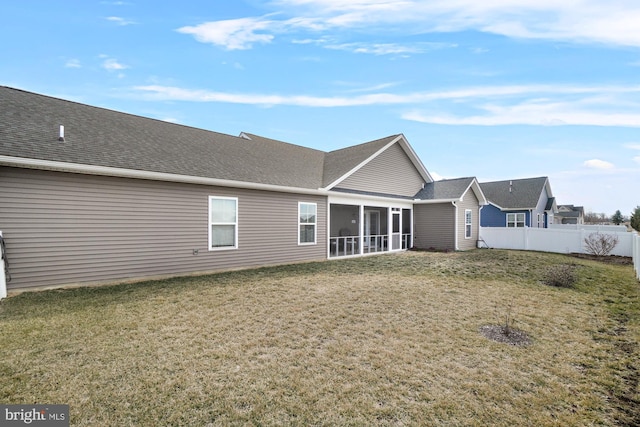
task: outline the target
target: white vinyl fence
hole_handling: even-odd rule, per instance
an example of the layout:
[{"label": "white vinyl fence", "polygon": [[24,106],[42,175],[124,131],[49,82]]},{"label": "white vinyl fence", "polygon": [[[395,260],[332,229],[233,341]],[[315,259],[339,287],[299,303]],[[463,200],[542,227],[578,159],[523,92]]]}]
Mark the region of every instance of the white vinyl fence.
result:
[{"label": "white vinyl fence", "polygon": [[636,233],[633,233],[633,261],[635,270],[638,280],[640,280],[640,234]]},{"label": "white vinyl fence", "polygon": [[[611,255],[634,257],[634,248],[638,243],[637,233],[611,231],[607,232],[587,229],[535,228],[524,227],[520,228],[488,227],[481,227],[479,247],[483,247],[483,242],[490,248],[526,250],[561,253],[585,253],[584,239],[592,233],[597,232],[616,235],[619,241],[611,253]],[[640,256],[636,256],[633,260],[637,261]]]},{"label": "white vinyl fence", "polygon": [[587,230],[593,232],[627,232],[627,227],[623,225],[598,225],[576,224],[549,224],[549,228],[553,229],[576,230],[582,229]]}]

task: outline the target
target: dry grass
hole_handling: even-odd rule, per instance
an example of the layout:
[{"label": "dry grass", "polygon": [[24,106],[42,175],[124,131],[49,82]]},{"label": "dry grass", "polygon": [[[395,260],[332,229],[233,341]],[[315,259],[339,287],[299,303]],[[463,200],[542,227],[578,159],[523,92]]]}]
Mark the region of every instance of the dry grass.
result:
[{"label": "dry grass", "polygon": [[[549,254],[481,250],[464,253],[406,253],[128,285],[23,294],[0,302],[0,401],[6,403],[69,403],[72,425],[418,425],[537,426],[632,425],[640,420],[638,379],[640,324],[639,288],[630,266],[614,266]],[[529,347],[512,346],[488,340],[478,332],[483,325],[499,323],[508,306],[516,327],[532,337]],[[578,280],[574,289],[553,288],[540,284],[546,267],[575,262]]]}]

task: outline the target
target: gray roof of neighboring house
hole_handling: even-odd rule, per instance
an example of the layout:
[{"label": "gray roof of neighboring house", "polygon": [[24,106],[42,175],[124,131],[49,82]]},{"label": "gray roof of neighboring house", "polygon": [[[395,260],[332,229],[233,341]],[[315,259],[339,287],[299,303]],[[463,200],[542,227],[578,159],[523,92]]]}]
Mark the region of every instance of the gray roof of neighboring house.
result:
[{"label": "gray roof of neighboring house", "polygon": [[537,178],[519,179],[499,181],[480,183],[480,186],[488,202],[496,205],[503,209],[532,209],[536,207],[539,201],[541,194],[548,182],[548,177],[535,177]]},{"label": "gray roof of neighboring house", "polygon": [[558,213],[557,215],[562,217],[565,218],[578,218],[583,215],[585,209],[581,206],[567,205],[559,205],[558,208],[563,208],[570,209],[570,211],[563,211]]},{"label": "gray roof of neighboring house", "polygon": [[[96,107],[7,87],[0,86],[0,155],[20,158],[52,161],[199,177],[309,189],[321,188],[341,177],[366,160],[399,135],[391,136],[329,153],[245,133],[238,137]],[[58,141],[60,124],[64,126],[64,141]]]},{"label": "gray roof of neighboring house", "polygon": [[422,190],[416,194],[415,199],[426,200],[435,200],[444,199],[448,200],[461,198],[474,180],[474,177],[467,177],[463,178],[453,179],[436,181],[426,184]]}]

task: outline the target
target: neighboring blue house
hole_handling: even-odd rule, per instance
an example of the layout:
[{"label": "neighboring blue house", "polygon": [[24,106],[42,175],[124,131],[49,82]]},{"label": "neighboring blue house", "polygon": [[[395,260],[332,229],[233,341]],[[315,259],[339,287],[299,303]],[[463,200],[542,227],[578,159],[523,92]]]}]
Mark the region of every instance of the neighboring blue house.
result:
[{"label": "neighboring blue house", "polygon": [[527,227],[546,228],[553,223],[554,214],[558,210],[552,193],[549,181],[547,177],[532,178],[489,182],[479,184],[489,204],[481,208],[480,221],[482,227]]}]

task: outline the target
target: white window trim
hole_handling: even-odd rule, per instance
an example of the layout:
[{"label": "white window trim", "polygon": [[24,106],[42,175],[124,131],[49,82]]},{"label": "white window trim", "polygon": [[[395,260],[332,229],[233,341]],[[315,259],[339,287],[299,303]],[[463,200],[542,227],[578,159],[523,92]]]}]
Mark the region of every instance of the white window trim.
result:
[{"label": "white window trim", "polygon": [[[506,225],[509,229],[509,216],[512,215],[514,216],[514,227],[510,227],[513,228],[521,228],[526,226],[526,214],[522,212],[517,212],[515,213],[507,213],[506,218]],[[522,221],[518,221],[518,215],[522,215],[523,220]],[[518,223],[523,223],[522,227],[518,227]]]},{"label": "white window trim", "polygon": [[[297,233],[298,237],[297,238],[298,245],[301,246],[317,245],[318,218],[318,210],[317,203],[311,202],[298,202]],[[304,223],[300,222],[301,212],[301,205],[313,205],[315,208],[315,223]],[[301,242],[300,239],[301,238],[300,231],[302,225],[314,225],[314,242]]]},{"label": "white window trim", "polygon": [[[473,227],[472,210],[470,209],[465,209],[465,239],[471,239],[473,235]],[[467,235],[467,226],[469,226],[469,235]],[[467,222],[467,218],[469,218],[469,222]],[[469,216],[466,215],[469,214]]]},{"label": "white window trim", "polygon": [[[234,250],[238,249],[238,224],[239,220],[238,203],[238,197],[214,196],[209,196],[208,211],[208,245],[209,251],[217,251]],[[235,202],[236,221],[232,223],[214,223],[211,221],[212,205],[212,200],[231,200]],[[212,245],[212,225],[234,225],[234,246],[214,247]]]}]

